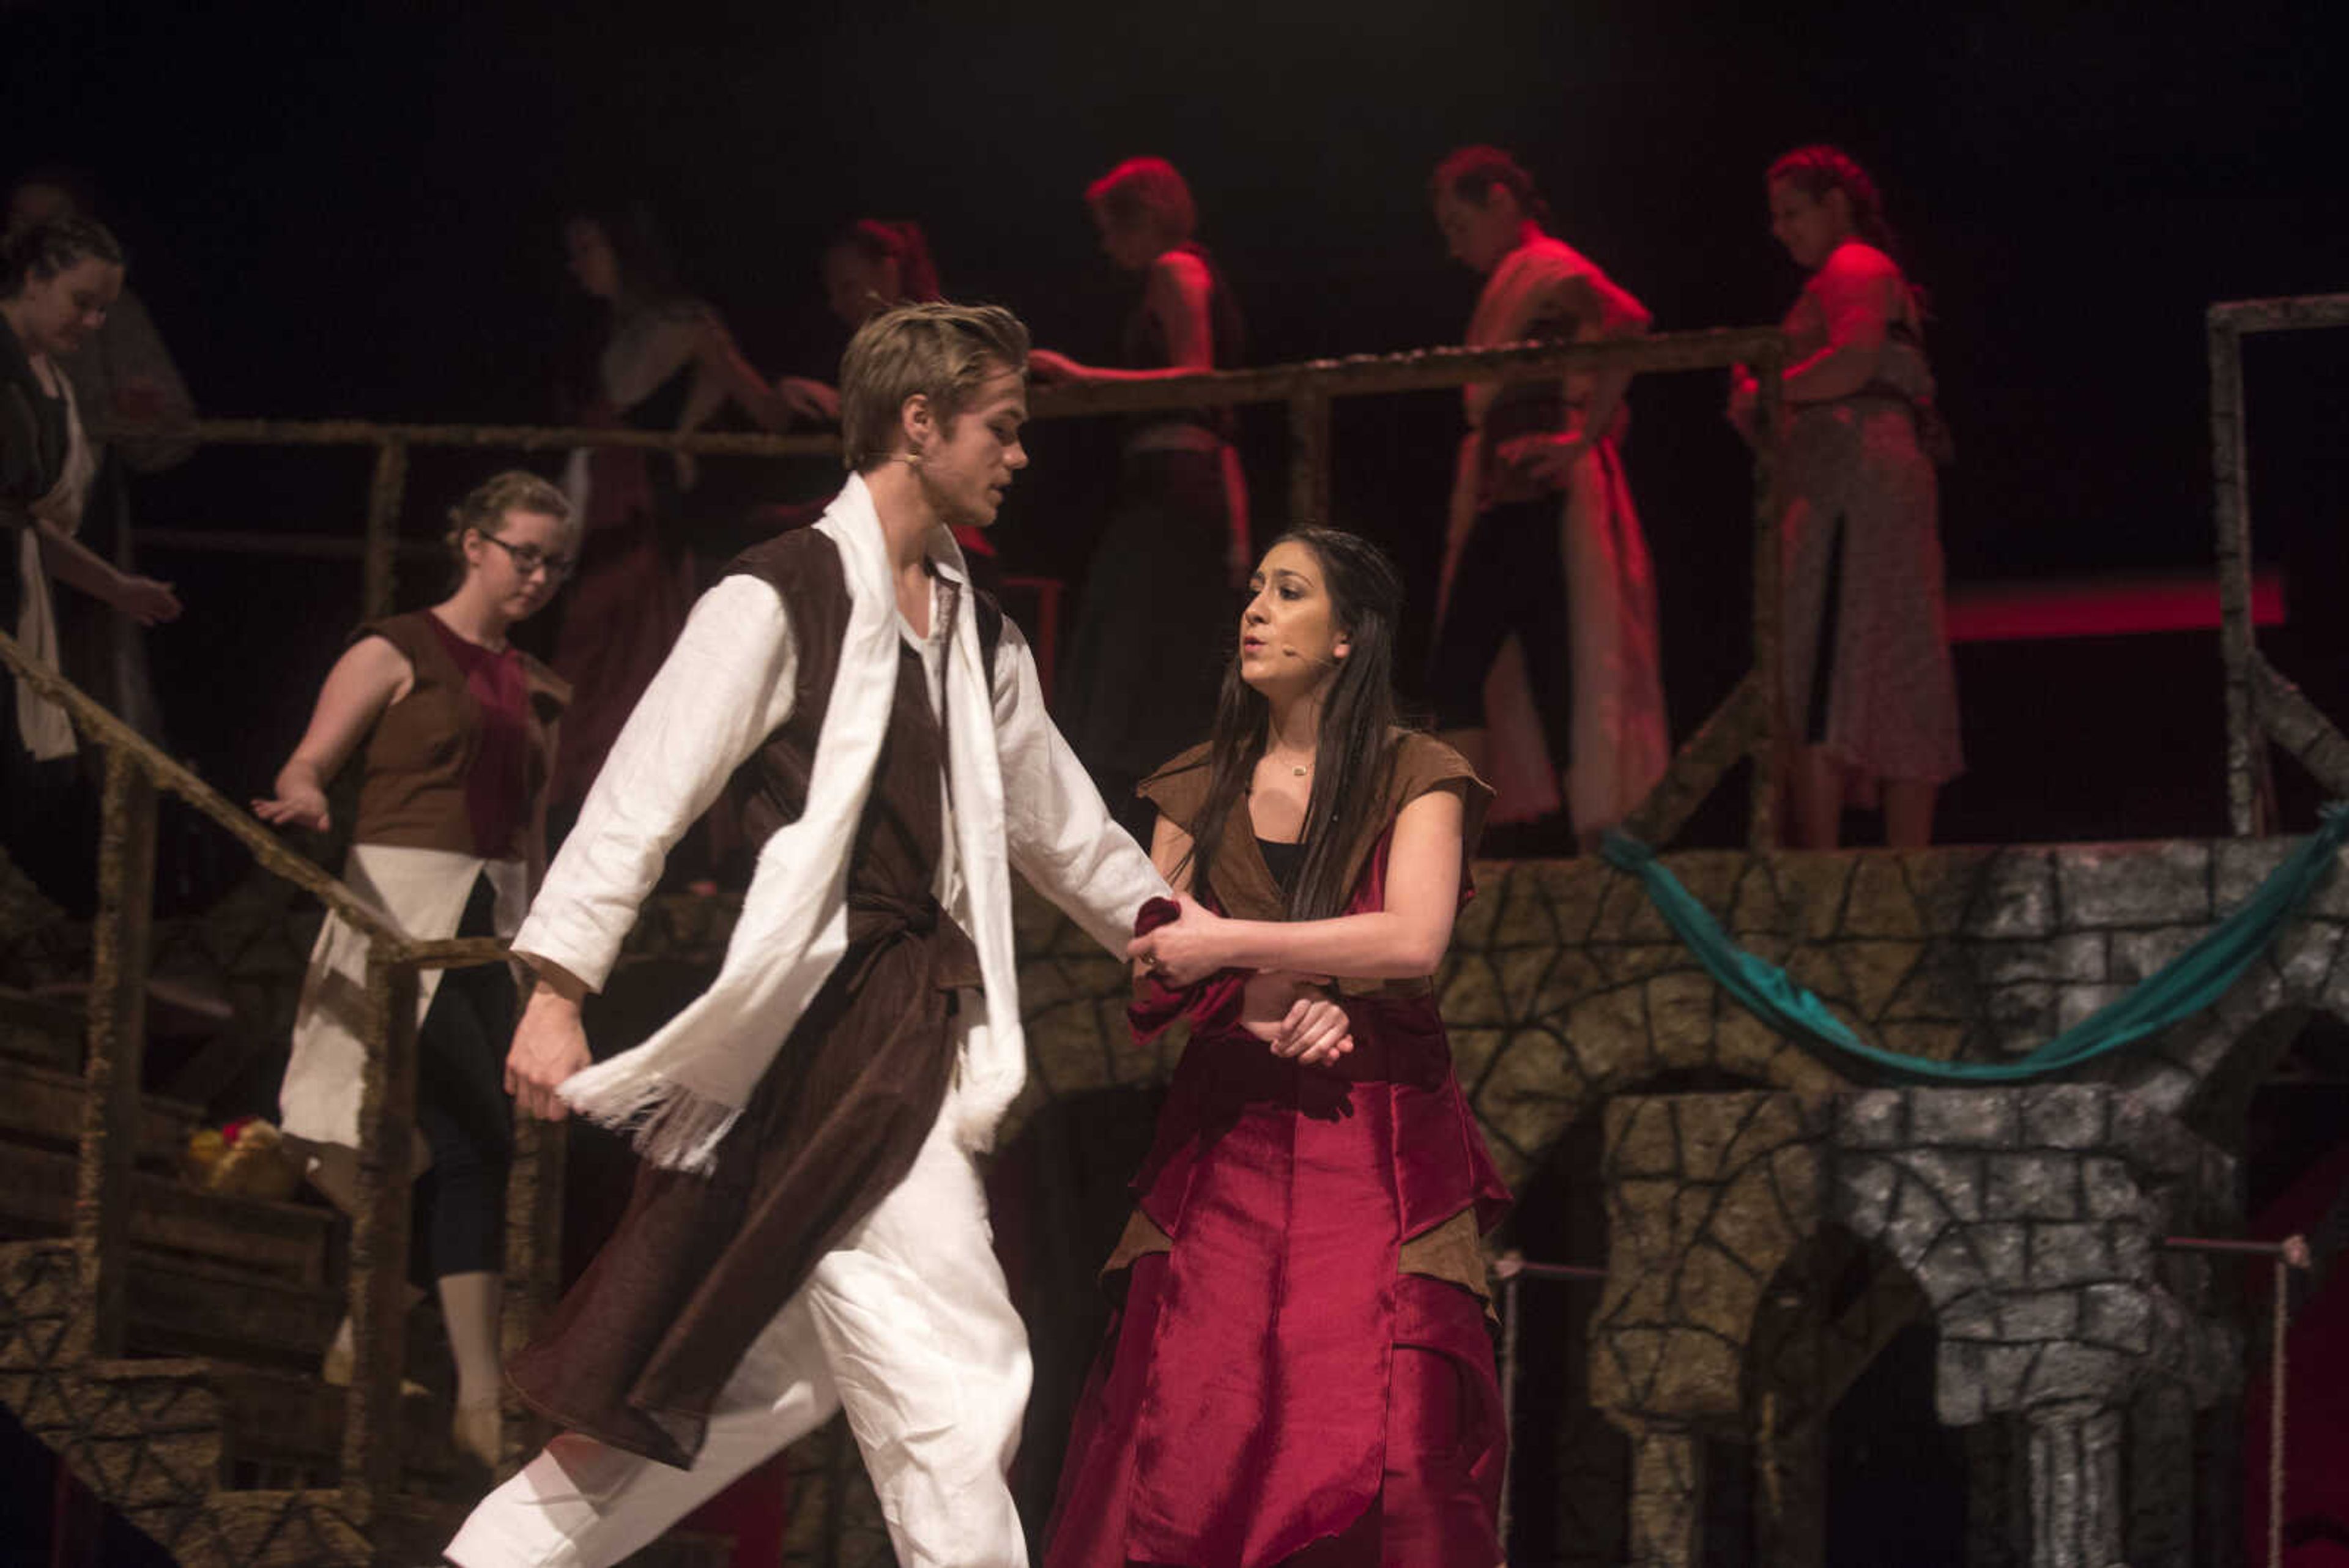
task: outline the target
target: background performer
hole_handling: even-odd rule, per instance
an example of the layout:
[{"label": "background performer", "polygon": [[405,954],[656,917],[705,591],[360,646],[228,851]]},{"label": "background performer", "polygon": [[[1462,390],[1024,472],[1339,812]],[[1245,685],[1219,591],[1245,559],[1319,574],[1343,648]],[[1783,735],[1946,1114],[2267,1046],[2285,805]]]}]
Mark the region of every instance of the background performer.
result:
[{"label": "background performer", "polygon": [[[507,640],[511,628],[548,604],[574,560],[580,533],[563,493],[539,477],[514,470],[485,481],[451,510],[448,543],[460,574],[457,588],[437,606],[365,625],[326,679],[305,734],[254,813],[271,824],[327,831],[329,782],[352,755],[361,760],[356,821],[344,878],[414,939],[513,934],[544,861],[544,817],[564,684]],[[434,1273],[457,1376],[454,1440],[465,1453],[494,1466],[500,1382],[498,1325],[512,1108],[502,1084],[501,1059],[513,1023],[513,983],[502,964],[420,973],[417,1130],[430,1168],[424,1253]],[[282,1128],[321,1191],[347,1213],[357,1209],[358,1116],[365,1066],[367,938],[330,913],[316,940],[299,1001],[281,1100]],[[348,1320],[327,1353],[327,1381],[350,1380]]]},{"label": "background performer", "polygon": [[[1619,454],[1629,374],[1616,371],[1547,378],[1464,387],[1466,422],[1453,495],[1429,682],[1438,726],[1480,770],[1504,759],[1487,753],[1486,681],[1512,636],[1522,649],[1526,682],[1548,739],[1549,765],[1531,787],[1546,795],[1550,776],[1559,778],[1576,836],[1586,849],[1632,809],[1661,776],[1669,761],[1653,572]],[[1433,176],[1434,215],[1454,257],[1487,277],[1465,336],[1470,348],[1537,340],[1594,342],[1645,333],[1650,313],[1594,264],[1543,228],[1548,213],[1528,173],[1499,149],[1472,145],[1449,154]],[[1495,724],[1523,709],[1505,681]]]},{"label": "background performer", "polygon": [[[1785,321],[1791,362],[1782,379],[1788,417],[1785,437],[1783,699],[1798,749],[1789,775],[1801,847],[1835,848],[1845,801],[1881,796],[1888,845],[1918,848],[1929,844],[1937,788],[1963,770],[1956,691],[1946,625],[1936,472],[1926,438],[1946,443],[1923,348],[1921,303],[1889,252],[1892,242],[1874,182],[1852,159],[1834,147],[1808,146],[1772,164],[1766,180],[1774,234],[1811,277]],[[1733,377],[1731,418],[1750,437],[1754,384],[1743,369]]]},{"label": "background performer", "polygon": [[[1112,516],[1086,570],[1069,660],[1062,709],[1071,742],[1122,820],[1138,827],[1145,816],[1131,793],[1139,777],[1206,727],[1215,711],[1216,663],[1229,624],[1234,591],[1249,561],[1247,501],[1228,407],[1136,415],[1123,421],[1116,499]],[[1206,249],[1195,239],[1195,206],[1181,173],[1163,159],[1136,158],[1121,164],[1090,185],[1085,197],[1105,254],[1120,268],[1141,275],[1143,286],[1121,336],[1120,368],[1086,366],[1048,349],[1032,360],[1040,382],[1142,381],[1169,379],[1236,365],[1243,350],[1241,317],[1231,290]]]}]

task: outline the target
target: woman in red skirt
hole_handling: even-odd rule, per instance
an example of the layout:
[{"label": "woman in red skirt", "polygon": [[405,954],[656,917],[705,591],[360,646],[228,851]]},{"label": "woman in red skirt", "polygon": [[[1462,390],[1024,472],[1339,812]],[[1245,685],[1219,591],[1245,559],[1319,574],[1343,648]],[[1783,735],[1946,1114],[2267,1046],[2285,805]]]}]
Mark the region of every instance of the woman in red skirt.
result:
[{"label": "woman in red skirt", "polygon": [[[1502,1559],[1495,1526],[1506,1436],[1486,1312],[1481,1238],[1508,1200],[1454,1076],[1431,979],[1447,947],[1489,791],[1454,751],[1397,724],[1390,680],[1401,591],[1392,565],[1352,535],[1309,528],[1278,541],[1256,570],[1212,736],[1143,782],[1159,812],[1153,853],[1183,900],[1145,908],[1133,954],[1144,969],[1131,1017],[1145,1041],[1182,1018],[1191,1028],[1150,1156],[1134,1184],[1138,1205],[1105,1272],[1124,1293],[1077,1417],[1056,1511],[1047,1568],[1491,1568]],[[1265,1009],[1265,988],[1303,988],[1323,976],[1346,1012],[1348,1037],[1282,1054],[1237,1023]]]}]

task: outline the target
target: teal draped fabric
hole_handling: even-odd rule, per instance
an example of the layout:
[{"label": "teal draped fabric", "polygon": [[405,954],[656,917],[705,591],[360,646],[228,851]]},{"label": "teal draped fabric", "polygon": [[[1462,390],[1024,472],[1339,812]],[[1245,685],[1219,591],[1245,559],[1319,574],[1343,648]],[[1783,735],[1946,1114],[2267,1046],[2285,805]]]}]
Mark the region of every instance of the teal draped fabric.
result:
[{"label": "teal draped fabric", "polygon": [[2019,1059],[1995,1064],[1943,1062],[1889,1051],[1861,1040],[1811,992],[1795,982],[1785,971],[1738,947],[1712,915],[1657,858],[1652,849],[1618,832],[1608,834],[1600,851],[1610,864],[1640,878],[1660,915],[1722,986],[1764,1022],[1795,1042],[1924,1081],[1968,1084],[2023,1082],[2064,1073],[2164,1030],[2214,1003],[2270,946],[2334,864],[2336,852],[2349,835],[2349,803],[2326,805],[2318,830],[2287,857],[2240,907],[2168,963],[2122,997]]}]

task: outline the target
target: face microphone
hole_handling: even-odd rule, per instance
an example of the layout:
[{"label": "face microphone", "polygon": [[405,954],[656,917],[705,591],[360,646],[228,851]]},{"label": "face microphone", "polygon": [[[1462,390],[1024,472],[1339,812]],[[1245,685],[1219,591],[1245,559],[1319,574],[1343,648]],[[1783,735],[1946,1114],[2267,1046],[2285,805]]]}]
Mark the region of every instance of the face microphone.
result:
[{"label": "face microphone", "polygon": [[1342,661],[1335,659],[1308,654],[1292,645],[1284,643],[1281,649],[1288,655],[1307,661],[1334,669],[1340,667]]}]

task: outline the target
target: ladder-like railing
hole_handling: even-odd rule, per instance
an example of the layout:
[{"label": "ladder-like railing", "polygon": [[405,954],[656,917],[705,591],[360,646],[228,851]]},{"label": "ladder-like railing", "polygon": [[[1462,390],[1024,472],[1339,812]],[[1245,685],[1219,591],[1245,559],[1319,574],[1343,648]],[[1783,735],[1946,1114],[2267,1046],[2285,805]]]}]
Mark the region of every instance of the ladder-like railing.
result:
[{"label": "ladder-like railing", "polygon": [[[67,712],[82,742],[100,748],[105,760],[78,1162],[72,1229],[77,1298],[62,1360],[67,1366],[121,1356],[125,1345],[132,1177],[139,1135],[159,795],[175,795],[249,849],[264,871],[308,893],[367,938],[368,955],[359,1033],[367,1059],[359,1113],[358,1208],[353,1216],[347,1296],[356,1355],[342,1450],[343,1509],[356,1522],[372,1521],[398,1484],[416,1079],[419,971],[505,961],[504,944],[487,939],[421,940],[404,936],[386,916],[78,688],[28,657],[16,640],[0,632],[0,665]],[[507,1341],[526,1333],[554,1281],[559,1212],[561,1137],[521,1123],[508,1231]],[[510,1446],[519,1446],[519,1411],[509,1409]]]},{"label": "ladder-like railing", "polygon": [[[1278,403],[1288,412],[1287,516],[1292,524],[1330,522],[1332,465],[1331,407],[1340,399],[1455,388],[1479,381],[1539,379],[1599,371],[1654,374],[1749,367],[1759,381],[1753,462],[1754,672],[1734,688],[1676,756],[1666,776],[1628,826],[1648,843],[1667,841],[1740,759],[1755,763],[1748,835],[1757,847],[1776,844],[1777,704],[1769,701],[1779,646],[1777,441],[1786,340],[1776,327],[1702,330],[1583,344],[1526,344],[1479,349],[1443,348],[1203,373],[1148,381],[1036,388],[1030,396],[1033,416],[1061,418]],[[602,446],[776,458],[838,455],[838,441],[828,435],[695,433],[512,425],[405,424],[349,421],[206,420],[188,432],[201,442],[223,445],[367,448],[375,453],[362,535],[356,543],[363,566],[360,618],[372,619],[391,611],[401,545],[399,526],[410,452],[423,448],[527,452]],[[172,533],[159,540],[177,549],[226,548],[244,553],[348,556],[355,543],[348,535]]]}]

